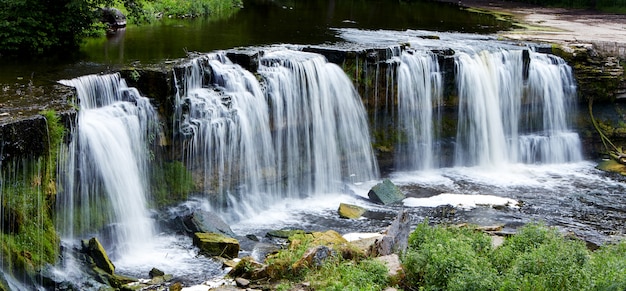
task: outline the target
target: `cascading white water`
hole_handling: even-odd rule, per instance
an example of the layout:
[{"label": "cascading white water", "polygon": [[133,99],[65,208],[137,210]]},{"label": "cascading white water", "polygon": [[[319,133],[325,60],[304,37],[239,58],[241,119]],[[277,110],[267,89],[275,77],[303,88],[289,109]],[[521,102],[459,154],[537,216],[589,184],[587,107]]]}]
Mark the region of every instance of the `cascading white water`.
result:
[{"label": "cascading white water", "polygon": [[508,163],[553,163],[581,161],[581,147],[577,134],[568,130],[567,112],[574,100],[575,86],[570,68],[561,60],[555,57],[531,52],[528,70],[528,79],[524,80],[523,51],[507,50],[500,50],[493,52],[483,51],[477,54],[460,53],[456,60],[457,72],[457,85],[459,100],[458,122],[455,152],[455,162],[457,166],[501,166]]},{"label": "cascading white water", "polygon": [[335,191],[339,190],[343,181],[367,181],[376,177],[378,171],[371,146],[365,111],[359,96],[348,77],[337,65],[329,63],[320,55],[286,50],[266,54],[258,71],[265,79],[267,86],[266,94],[271,107],[271,116],[274,126],[274,143],[279,171],[286,179],[286,193],[313,193]]},{"label": "cascading white water", "polygon": [[[369,135],[364,109],[359,97],[350,81],[338,66],[327,63],[321,55],[292,51],[269,52],[262,60],[258,72],[264,80],[265,92],[253,74],[230,62],[223,54],[215,54],[194,60],[183,77],[185,84],[177,103],[181,134],[185,137],[188,168],[203,170],[205,192],[220,195],[209,199],[215,209],[220,210],[230,219],[237,219],[252,211],[259,210],[283,198],[298,197],[318,192],[339,191],[343,181],[351,182],[369,180],[377,176],[377,168],[369,141]],[[210,72],[211,84],[202,84],[205,72]]]},{"label": "cascading white water", "polygon": [[[195,171],[201,171],[205,192],[216,193],[209,200],[216,209],[228,208],[231,217],[237,217],[260,203],[265,199],[271,200],[276,193],[270,183],[266,183],[274,162],[274,153],[270,135],[268,107],[258,81],[251,73],[232,63],[224,55],[216,54],[199,58],[192,61],[183,79],[185,83],[182,94],[177,97],[177,117],[181,122],[180,132],[189,139],[185,140],[186,164]],[[210,70],[216,86],[209,88],[203,83],[205,70]]]},{"label": "cascading white water", "polygon": [[128,87],[118,73],[110,75],[90,75],[70,80],[63,80],[59,82],[76,88],[80,107],[78,114],[77,128],[72,133],[72,139],[67,152],[62,153],[67,168],[61,172],[62,190],[58,196],[57,202],[60,210],[59,231],[66,238],[70,239],[97,231],[106,226],[112,227],[111,240],[110,245],[114,247],[112,254],[122,254],[130,252],[145,245],[154,236],[154,227],[147,208],[149,164],[149,138],[156,136],[157,116],[147,98],[141,97],[136,89]]},{"label": "cascading white water", "polygon": [[435,140],[437,139],[436,130],[441,121],[440,107],[442,102],[442,77],[437,58],[432,52],[403,52],[400,58],[400,64],[397,69],[398,81],[398,127],[403,140],[398,143],[396,150],[396,165],[399,170],[425,170],[437,167]]}]

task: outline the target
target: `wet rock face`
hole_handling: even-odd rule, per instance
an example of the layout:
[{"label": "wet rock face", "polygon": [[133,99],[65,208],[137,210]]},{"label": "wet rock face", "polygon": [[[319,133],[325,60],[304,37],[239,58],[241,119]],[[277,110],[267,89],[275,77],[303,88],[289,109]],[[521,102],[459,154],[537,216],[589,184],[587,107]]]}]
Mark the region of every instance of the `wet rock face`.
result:
[{"label": "wet rock face", "polygon": [[43,156],[47,154],[48,144],[47,124],[45,118],[38,113],[44,110],[54,110],[60,115],[63,122],[67,128],[73,122],[76,112],[71,103],[75,96],[75,89],[60,85],[41,86],[27,85],[3,85],[0,94],[0,163],[19,158],[34,158]]},{"label": "wet rock face", "polygon": [[622,99],[626,99],[626,81],[624,68],[620,61],[619,57],[615,56],[602,54],[591,45],[587,44],[573,44],[568,46],[554,47],[552,53],[561,57],[572,67],[578,86],[577,88],[580,102],[585,103],[590,99],[594,99],[594,103],[602,102],[607,103],[611,103]]},{"label": "wet rock face", "polygon": [[0,161],[6,161],[14,158],[23,157],[36,157],[45,155],[48,149],[47,140],[47,132],[46,121],[43,116],[37,115],[29,118],[10,123],[0,124]]}]

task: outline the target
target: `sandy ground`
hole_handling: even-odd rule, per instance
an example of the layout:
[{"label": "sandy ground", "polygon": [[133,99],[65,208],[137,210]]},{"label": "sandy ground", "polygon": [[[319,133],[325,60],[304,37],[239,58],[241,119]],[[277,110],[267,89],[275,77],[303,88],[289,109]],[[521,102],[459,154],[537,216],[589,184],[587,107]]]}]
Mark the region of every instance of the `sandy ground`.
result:
[{"label": "sandy ground", "polygon": [[521,24],[520,28],[500,33],[504,37],[516,40],[541,41],[553,43],[578,44],[592,44],[599,49],[621,57],[626,57],[626,15],[610,14],[594,11],[584,10],[538,7],[505,1],[467,0],[456,1],[450,0],[441,0],[445,2],[453,2],[466,7],[493,11],[511,16]]}]

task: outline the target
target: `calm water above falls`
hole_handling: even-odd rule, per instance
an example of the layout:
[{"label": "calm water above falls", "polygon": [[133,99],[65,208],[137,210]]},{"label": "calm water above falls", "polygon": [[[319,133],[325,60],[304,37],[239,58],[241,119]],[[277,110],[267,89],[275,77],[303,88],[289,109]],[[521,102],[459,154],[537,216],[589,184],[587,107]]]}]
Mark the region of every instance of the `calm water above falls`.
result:
[{"label": "calm water above falls", "polygon": [[491,16],[463,11],[456,5],[426,1],[415,1],[411,4],[380,0],[338,1],[326,0],[284,1],[246,0],[243,9],[224,19],[166,19],[138,26],[131,25],[116,35],[86,40],[77,56],[64,56],[63,60],[47,59],[30,61],[0,60],[0,83],[28,82],[31,77],[37,83],[73,78],[83,75],[96,73],[136,62],[148,64],[185,57],[187,51],[209,52],[243,46],[254,46],[280,43],[303,44],[319,44],[340,41],[333,28],[385,29],[401,30],[414,29],[479,33],[491,33],[511,27],[509,23],[499,21]]},{"label": "calm water above falls", "polygon": [[330,28],[388,29],[398,30],[415,29],[425,30],[482,33],[491,33],[507,28],[509,24],[496,20],[491,16],[463,11],[456,5],[428,1],[409,4],[398,1],[365,0],[355,1],[314,0],[304,1],[272,1],[253,0],[244,2],[244,8],[227,19],[219,20],[196,19],[192,20],[170,20],[158,21],[153,24],[129,27],[123,32],[108,39],[102,38],[91,40],[81,49],[89,61],[114,64],[138,61],[150,63],[170,59],[184,57],[186,51],[194,51],[205,52],[242,46],[251,46],[281,43],[300,44],[321,44],[340,40]]}]

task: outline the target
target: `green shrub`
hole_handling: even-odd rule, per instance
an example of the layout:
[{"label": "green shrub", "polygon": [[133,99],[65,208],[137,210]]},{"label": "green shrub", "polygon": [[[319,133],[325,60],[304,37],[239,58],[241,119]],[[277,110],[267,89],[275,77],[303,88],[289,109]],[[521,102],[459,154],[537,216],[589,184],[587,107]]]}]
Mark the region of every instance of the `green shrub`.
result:
[{"label": "green shrub", "polygon": [[536,223],[530,223],[519,229],[517,234],[507,239],[502,246],[494,251],[491,255],[491,260],[494,266],[500,273],[504,273],[509,269],[516,258],[525,253],[532,251],[544,244],[559,241],[563,239],[557,229],[553,228],[549,228],[542,224]]},{"label": "green shrub", "polygon": [[593,290],[619,290],[621,291],[626,290],[626,241],[619,242],[621,243],[605,245],[595,252],[594,252],[589,264],[591,275],[593,279]]},{"label": "green shrub", "polygon": [[[189,0],[156,0],[154,1],[136,1],[139,7],[135,13],[131,12],[127,12],[130,22],[138,23],[155,20],[157,16],[179,18],[209,16],[212,18],[223,18],[228,16],[237,11],[242,4],[242,0],[201,0],[197,1]],[[117,0],[120,2],[129,0]],[[121,2],[117,5],[122,7]],[[126,12],[125,8],[120,10]],[[123,6],[128,8],[128,5]]]},{"label": "green shrub", "polygon": [[506,277],[503,284],[503,290],[587,290],[591,285],[591,276],[587,265],[589,260],[589,252],[583,242],[561,238],[556,240],[547,241],[547,242],[514,258],[510,270],[506,273]]},{"label": "green shrub", "polygon": [[417,226],[416,230],[409,236],[409,249],[403,257],[403,263],[406,275],[406,286],[424,288],[424,290],[496,290],[499,286],[496,270],[492,267],[487,256],[491,249],[490,238],[485,234],[464,228],[429,227],[426,221]]}]

